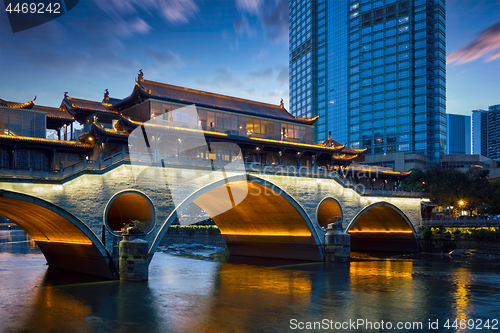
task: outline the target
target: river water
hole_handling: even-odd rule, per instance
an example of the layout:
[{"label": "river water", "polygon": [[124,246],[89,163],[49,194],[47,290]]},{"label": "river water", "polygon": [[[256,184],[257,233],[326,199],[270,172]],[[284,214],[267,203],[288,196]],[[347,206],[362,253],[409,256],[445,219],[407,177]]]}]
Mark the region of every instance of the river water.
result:
[{"label": "river water", "polygon": [[425,255],[378,257],[355,254],[355,260],[349,263],[303,263],[250,259],[224,260],[222,255],[212,255],[213,249],[192,247],[174,251],[156,253],[150,265],[150,280],[145,283],[104,281],[91,277],[49,268],[39,249],[20,231],[0,231],[0,332],[303,332],[324,331],[343,332],[471,332],[480,326],[483,332],[500,332],[500,265],[498,261],[483,259],[460,260],[438,255]]}]

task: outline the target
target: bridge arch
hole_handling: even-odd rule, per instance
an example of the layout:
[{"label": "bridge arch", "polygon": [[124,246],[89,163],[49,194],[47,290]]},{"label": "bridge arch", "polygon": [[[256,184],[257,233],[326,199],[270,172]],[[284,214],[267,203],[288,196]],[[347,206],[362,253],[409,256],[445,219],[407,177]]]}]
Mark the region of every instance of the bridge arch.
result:
[{"label": "bridge arch", "polygon": [[103,215],[104,225],[113,236],[121,236],[122,228],[135,220],[144,223],[138,227],[147,234],[152,233],[156,219],[156,214],[154,205],[150,198],[144,193],[137,190],[129,189],[115,193],[108,202]]},{"label": "bridge arch", "polygon": [[413,225],[406,215],[395,205],[385,202],[377,202],[366,207],[355,216],[346,229],[351,236],[351,251],[370,251],[393,252],[419,252],[420,248]]},{"label": "bridge arch", "polygon": [[339,217],[342,219],[343,215],[343,211],[340,202],[336,199],[332,197],[326,197],[321,200],[317,207],[316,212],[317,219],[318,223],[321,228],[326,229],[328,224],[336,222],[335,217]]},{"label": "bridge arch", "polygon": [[[303,260],[322,261],[324,257],[324,250],[319,232],[301,205],[291,196],[279,187],[268,181],[252,175],[245,174],[228,177],[214,182],[197,190],[184,200],[167,219],[153,242],[149,252],[152,256],[171,223],[177,218],[177,211],[181,211],[193,202],[206,211],[212,218],[219,228],[225,240],[230,254],[235,255]],[[248,195],[238,204],[232,208],[220,214],[214,216],[211,212],[218,210],[213,206],[221,196],[222,191],[227,191],[227,185],[236,198],[239,192],[248,191]]]},{"label": "bridge arch", "polygon": [[0,190],[0,214],[20,226],[38,245],[50,266],[86,273],[112,279],[118,278],[118,274],[112,258],[106,248],[98,238],[83,222],[73,215],[55,204],[32,196],[12,191]]}]

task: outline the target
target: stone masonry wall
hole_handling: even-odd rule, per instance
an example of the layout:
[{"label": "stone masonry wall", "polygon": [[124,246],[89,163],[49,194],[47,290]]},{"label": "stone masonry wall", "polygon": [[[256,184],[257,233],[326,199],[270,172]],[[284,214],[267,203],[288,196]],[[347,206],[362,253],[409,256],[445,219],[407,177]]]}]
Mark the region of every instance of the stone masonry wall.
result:
[{"label": "stone masonry wall", "polygon": [[[186,198],[201,187],[218,180],[223,179],[224,175],[220,172],[192,169],[188,170],[180,168],[168,167],[164,169],[157,167],[148,167],[135,181],[131,165],[123,164],[103,174],[84,174],[72,180],[63,183],[53,184],[40,183],[35,181],[25,182],[0,182],[0,188],[33,196],[46,200],[68,211],[84,222],[102,240],[105,208],[109,201],[116,193],[127,190],[135,190],[140,191],[149,197],[153,202],[156,214],[155,227],[146,238],[151,245],[165,222],[175,209],[172,196],[164,184],[163,176],[169,180],[170,189],[175,191],[177,199]],[[335,198],[340,202],[343,213],[343,228],[347,227],[357,214],[366,207],[376,202],[383,201],[393,204],[401,210],[409,219],[417,230],[421,221],[420,212],[420,198],[408,198],[364,196],[359,195],[351,189],[346,189],[335,180],[298,177],[263,174],[259,174],[252,172],[252,174],[274,184],[292,196],[305,211],[315,227],[318,234],[323,235],[324,231],[318,226],[316,212],[319,202],[328,197]],[[113,248],[116,243],[110,233],[106,231],[106,246],[110,252],[117,251]],[[228,172],[226,177],[237,174]],[[188,183],[182,182],[187,178],[191,179]]]}]

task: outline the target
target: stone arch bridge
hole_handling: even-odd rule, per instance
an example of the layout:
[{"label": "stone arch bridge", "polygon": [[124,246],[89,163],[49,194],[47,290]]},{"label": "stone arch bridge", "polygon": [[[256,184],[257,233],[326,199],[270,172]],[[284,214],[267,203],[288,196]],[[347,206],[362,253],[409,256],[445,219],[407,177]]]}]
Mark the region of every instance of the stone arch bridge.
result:
[{"label": "stone arch bridge", "polygon": [[[144,238],[148,241],[150,260],[170,224],[175,220],[176,213],[193,202],[210,214],[225,238],[230,255],[238,255],[320,261],[324,260],[324,237],[327,225],[341,216],[343,229],[351,234],[352,250],[404,251],[419,252],[416,232],[421,221],[421,198],[404,196],[402,192],[388,192],[366,193],[361,188],[353,187],[344,179],[327,175],[253,168],[244,172],[213,173],[209,167],[181,165],[144,166],[144,177],[135,179],[129,159],[124,159],[108,166],[96,169],[84,168],[59,178],[26,176],[2,176],[0,184],[0,214],[22,227],[40,247],[49,265],[111,278],[118,278],[118,264],[117,245],[121,237],[114,231],[131,219],[150,219],[150,230]],[[160,174],[171,180],[187,174],[193,179],[189,184],[171,188],[158,186]],[[232,200],[240,195],[242,201],[227,210],[221,209],[221,198],[229,192]],[[170,191],[182,194],[183,202],[175,204]]]}]

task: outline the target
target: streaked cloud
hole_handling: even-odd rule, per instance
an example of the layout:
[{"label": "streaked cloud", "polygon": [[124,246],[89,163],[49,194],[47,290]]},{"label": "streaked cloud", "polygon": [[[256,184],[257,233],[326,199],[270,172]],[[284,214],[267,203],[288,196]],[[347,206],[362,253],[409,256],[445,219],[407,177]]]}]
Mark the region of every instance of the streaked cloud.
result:
[{"label": "streaked cloud", "polygon": [[233,20],[233,24],[235,32],[239,35],[246,33],[248,37],[252,37],[253,33],[252,29],[250,27],[247,17],[243,16],[240,18],[234,18]]},{"label": "streaked cloud", "polygon": [[270,68],[259,71],[251,72],[249,75],[249,79],[254,80],[264,80],[271,79],[273,75],[273,69]]},{"label": "streaked cloud", "polygon": [[[287,0],[235,0],[237,9],[244,15],[256,16],[260,23],[266,37],[272,41],[288,41],[288,13],[289,9]],[[241,25],[235,25],[235,31],[237,32],[241,31]],[[252,27],[247,27],[248,31]]]},{"label": "streaked cloud", "polygon": [[181,64],[181,57],[177,54],[173,52],[169,49],[163,50],[161,50],[155,47],[148,47],[147,50],[147,54],[151,57],[158,63],[164,65],[172,65]]},{"label": "streaked cloud", "polygon": [[239,10],[246,11],[253,14],[258,14],[260,10],[261,5],[264,3],[264,0],[236,0],[236,5]]},{"label": "streaked cloud", "polygon": [[288,85],[289,81],[289,69],[287,66],[283,66],[279,68],[279,72],[276,79],[280,84],[285,85],[285,84]]},{"label": "streaked cloud", "polygon": [[[447,64],[455,62],[462,64],[475,60],[484,56],[488,53],[498,49],[500,49],[500,20],[496,23],[482,31],[478,37],[460,49],[454,51],[447,55]],[[500,51],[498,51],[487,57],[484,61],[491,61],[500,58]]]},{"label": "streaked cloud", "polygon": [[199,8],[194,0],[104,0],[94,0],[95,4],[111,16],[122,16],[138,14],[142,11],[150,13],[161,13],[164,18],[169,22],[174,24],[181,23],[186,23],[198,12]]}]

